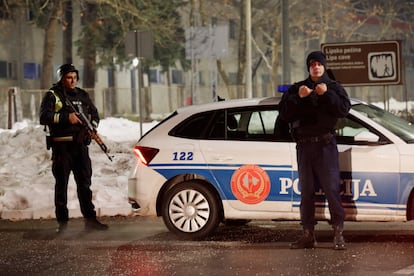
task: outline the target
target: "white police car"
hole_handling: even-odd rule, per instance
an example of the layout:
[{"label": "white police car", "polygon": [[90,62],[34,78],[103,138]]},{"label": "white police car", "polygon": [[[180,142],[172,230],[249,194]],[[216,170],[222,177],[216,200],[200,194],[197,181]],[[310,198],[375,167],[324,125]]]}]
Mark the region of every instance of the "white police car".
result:
[{"label": "white police car", "polygon": [[[137,159],[136,166],[131,173],[128,184],[129,202],[138,214],[161,216],[170,231],[187,238],[201,238],[212,234],[220,222],[231,220],[247,221],[253,219],[299,220],[300,188],[298,180],[295,143],[291,140],[287,126],[278,121],[278,98],[232,100],[182,108],[174,112],[140,139],[134,148]],[[348,116],[337,123],[337,138],[340,158],[343,204],[346,211],[346,219],[356,221],[404,221],[414,219],[414,127],[409,123],[379,108],[352,99],[352,108]],[[330,219],[327,204],[321,191],[318,192],[317,217],[321,220]]]}]

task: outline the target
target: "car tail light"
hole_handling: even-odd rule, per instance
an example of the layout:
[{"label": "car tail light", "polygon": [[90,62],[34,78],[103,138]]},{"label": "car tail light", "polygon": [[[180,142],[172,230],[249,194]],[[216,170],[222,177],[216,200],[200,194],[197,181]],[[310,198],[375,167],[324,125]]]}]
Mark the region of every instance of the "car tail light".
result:
[{"label": "car tail light", "polygon": [[159,149],[148,147],[138,146],[134,146],[134,150],[133,148],[134,153],[136,156],[143,164],[148,165],[155,156],[159,151]]}]

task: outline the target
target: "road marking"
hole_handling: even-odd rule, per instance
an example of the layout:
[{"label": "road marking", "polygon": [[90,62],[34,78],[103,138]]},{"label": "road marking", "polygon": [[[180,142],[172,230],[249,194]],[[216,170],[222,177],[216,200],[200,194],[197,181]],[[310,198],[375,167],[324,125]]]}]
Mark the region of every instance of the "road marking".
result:
[{"label": "road marking", "polygon": [[409,275],[414,274],[414,265],[410,265],[412,266],[409,266],[400,270],[394,272],[393,274],[405,275]]}]

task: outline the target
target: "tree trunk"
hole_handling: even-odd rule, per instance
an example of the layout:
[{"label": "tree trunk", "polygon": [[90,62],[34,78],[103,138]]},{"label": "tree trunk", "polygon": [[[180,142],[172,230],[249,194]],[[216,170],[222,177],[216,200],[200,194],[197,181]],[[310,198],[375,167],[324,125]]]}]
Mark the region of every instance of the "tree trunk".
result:
[{"label": "tree trunk", "polygon": [[89,89],[89,88],[92,89],[95,87],[95,78],[96,64],[96,60],[95,56],[85,56],[84,58],[84,62],[83,79],[82,77],[83,83],[83,87]]},{"label": "tree trunk", "polygon": [[63,33],[63,63],[73,63],[72,50],[72,45],[73,23],[73,12],[72,3],[73,2],[69,1],[64,3],[64,12]]},{"label": "tree trunk", "polygon": [[56,43],[55,36],[56,38],[56,33],[59,21],[58,20],[62,15],[62,0],[55,0],[50,2],[50,4],[53,8],[50,11],[48,22],[47,26],[45,30],[44,45],[42,65],[42,71],[40,83],[40,89],[46,89],[50,87],[53,79],[52,68],[52,61]]},{"label": "tree trunk", "polygon": [[94,40],[96,29],[96,20],[97,16],[96,5],[88,3],[87,2],[85,12],[85,24],[87,25],[85,28],[84,36],[82,40],[83,48],[84,50],[82,55],[84,59],[83,83],[83,87],[89,89],[93,89],[95,86],[95,82],[96,76],[95,78],[96,66],[96,50]]},{"label": "tree trunk", "polygon": [[[226,86],[227,91],[227,95],[230,97],[233,95],[231,95],[230,84],[231,86],[230,80],[221,61],[221,60],[218,59],[216,62],[216,64],[219,74],[221,77],[223,81]],[[223,97],[223,95],[220,96]]]}]

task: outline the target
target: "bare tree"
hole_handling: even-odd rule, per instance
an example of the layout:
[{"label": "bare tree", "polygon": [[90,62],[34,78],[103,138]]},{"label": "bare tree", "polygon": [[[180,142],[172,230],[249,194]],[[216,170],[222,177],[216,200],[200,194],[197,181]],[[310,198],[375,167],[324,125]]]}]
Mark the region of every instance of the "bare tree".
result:
[{"label": "bare tree", "polygon": [[52,65],[53,55],[56,43],[56,31],[58,27],[62,14],[63,9],[61,0],[50,0],[45,13],[44,14],[46,18],[45,32],[43,53],[42,66],[42,71],[40,83],[40,89],[47,89],[50,85],[53,78],[53,74]]},{"label": "bare tree", "polygon": [[63,4],[64,8],[62,25],[63,35],[63,54],[62,52],[63,59],[63,63],[73,63],[73,55],[72,51],[73,47],[72,48],[73,42],[72,44],[73,38],[73,16],[72,1],[68,1]]},{"label": "bare tree", "polygon": [[98,9],[97,5],[92,3],[87,2],[83,11],[83,19],[84,21],[82,35],[80,39],[80,45],[78,49],[82,58],[84,62],[83,81],[83,86],[86,88],[94,88],[96,79],[95,75],[96,69],[96,39],[98,32],[98,25],[100,23],[97,11]]}]

